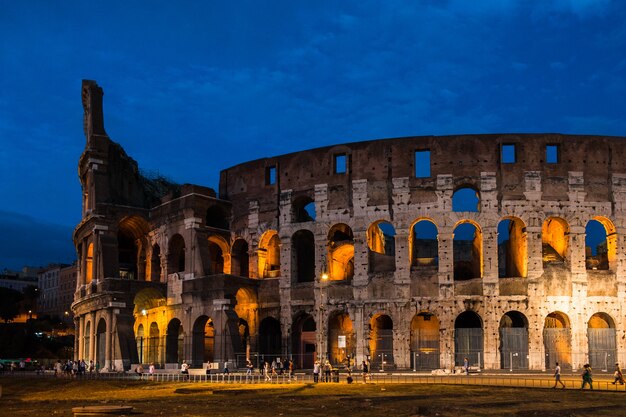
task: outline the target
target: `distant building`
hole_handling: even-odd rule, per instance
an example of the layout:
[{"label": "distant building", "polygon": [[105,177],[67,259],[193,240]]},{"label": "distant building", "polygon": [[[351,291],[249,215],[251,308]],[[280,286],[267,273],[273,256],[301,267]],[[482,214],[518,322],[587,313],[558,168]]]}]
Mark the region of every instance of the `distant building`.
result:
[{"label": "distant building", "polygon": [[37,286],[38,282],[38,277],[37,275],[41,268],[24,267],[21,272],[6,270],[0,272],[0,287],[3,287],[15,290],[21,292],[28,286]]},{"label": "distant building", "polygon": [[73,300],[73,295],[75,286],[77,270],[76,265],[71,265],[61,264],[59,265],[52,265],[41,271],[38,277],[38,285],[40,293],[38,301],[38,311],[39,315],[44,315],[57,316],[62,318],[66,321],[71,322],[70,307]]}]

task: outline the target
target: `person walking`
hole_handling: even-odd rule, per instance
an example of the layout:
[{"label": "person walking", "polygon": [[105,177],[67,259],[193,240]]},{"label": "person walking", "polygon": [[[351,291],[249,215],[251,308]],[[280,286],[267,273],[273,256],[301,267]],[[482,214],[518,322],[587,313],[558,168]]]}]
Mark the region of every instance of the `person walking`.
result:
[{"label": "person walking", "polygon": [[582,383],[581,390],[584,389],[587,384],[588,384],[590,389],[593,390],[592,379],[592,375],[591,368],[589,364],[585,364],[583,367],[582,378]]},{"label": "person walking", "polygon": [[555,382],[553,387],[551,388],[556,388],[557,384],[561,384],[563,390],[565,388],[565,384],[561,381],[561,368],[558,362],[556,362],[555,370],[554,374]]},{"label": "person walking", "polygon": [[295,381],[294,370],[294,364],[292,359],[290,359],[288,363],[289,379],[290,382],[293,378]]},{"label": "person walking", "polygon": [[463,368],[467,376],[468,374],[469,376],[469,360],[466,356],[464,359],[464,361]]},{"label": "person walking", "polygon": [[369,376],[369,368],[367,363],[364,359],[364,361],[362,361],[362,368],[363,382],[366,383]]},{"label": "person walking", "polygon": [[614,385],[618,382],[622,385],[624,384],[624,380],[623,376],[619,363],[615,363],[614,380],[612,383]]},{"label": "person walking", "polygon": [[265,382],[271,382],[270,370],[270,366],[268,362],[267,361],[264,363],[264,367],[263,369],[265,378]]},{"label": "person walking", "polygon": [[252,362],[248,359],[246,365],[246,376],[247,378],[251,376],[252,374],[253,366]]},{"label": "person walking", "polygon": [[317,360],[314,362],[313,373],[314,383],[318,383],[319,381],[319,376],[321,368],[321,365],[319,360]]}]

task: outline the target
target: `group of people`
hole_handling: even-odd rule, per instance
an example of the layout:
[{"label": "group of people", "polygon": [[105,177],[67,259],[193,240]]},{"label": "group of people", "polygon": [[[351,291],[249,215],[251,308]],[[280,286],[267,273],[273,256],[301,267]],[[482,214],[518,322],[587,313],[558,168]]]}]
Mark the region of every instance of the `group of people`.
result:
[{"label": "group of people", "polygon": [[[294,369],[294,365],[293,360],[285,361],[284,364],[281,362],[280,358],[279,358],[271,362],[271,364],[265,360],[262,370],[266,383],[267,382],[271,381],[273,377],[286,374],[288,375],[290,382],[293,378],[295,381]],[[247,371],[247,375],[250,375],[252,373],[253,367],[252,363],[248,360],[246,365]]]},{"label": "group of people", "polygon": [[[584,364],[583,369],[581,373],[582,381],[581,389],[585,389],[586,385],[593,391],[593,382],[592,369],[589,364]],[[621,385],[625,383],[621,369],[619,363],[615,363],[615,367],[613,375],[614,379],[612,383],[614,385],[618,383]],[[565,386],[561,379],[561,368],[558,362],[556,362],[555,370],[554,374],[555,380],[554,386],[551,388],[556,388],[559,383],[564,390]]]},{"label": "group of people", "polygon": [[83,359],[74,361],[68,359],[64,364],[59,360],[55,363],[54,368],[54,372],[57,377],[63,376],[70,377],[79,377],[87,374],[98,374],[100,370],[100,365],[98,361],[95,362],[91,359],[88,364]]}]

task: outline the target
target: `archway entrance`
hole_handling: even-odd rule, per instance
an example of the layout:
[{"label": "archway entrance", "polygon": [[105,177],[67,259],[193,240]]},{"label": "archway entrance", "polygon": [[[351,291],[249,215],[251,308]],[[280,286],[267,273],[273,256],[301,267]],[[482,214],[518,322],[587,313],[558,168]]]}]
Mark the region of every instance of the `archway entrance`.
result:
[{"label": "archway entrance", "polygon": [[605,370],[612,369],[612,365],[617,362],[616,341],[616,333],[613,319],[608,315],[604,313],[596,313],[589,319],[587,332],[588,338],[589,364],[593,368],[601,369]]},{"label": "archway entrance", "polygon": [[455,366],[462,366],[465,358],[468,358],[470,365],[481,367],[484,361],[483,354],[483,336],[482,321],[479,315],[472,311],[465,311],[459,315],[455,321]]},{"label": "archway entrance", "polygon": [[183,353],[183,329],[180,320],[175,318],[170,321],[168,325],[166,337],[166,356],[165,363],[179,363],[182,361]]},{"label": "archway entrance", "polygon": [[309,369],[313,367],[314,362],[317,358],[316,351],[316,324],[312,316],[307,314],[299,317],[294,323],[292,329],[293,346],[292,348],[294,359],[294,363],[298,368],[305,369]]},{"label": "archway entrance", "polygon": [[282,335],[279,321],[272,317],[267,317],[261,321],[259,328],[259,353],[264,356],[264,360],[272,361],[267,359],[275,359],[275,357],[280,357],[281,353],[281,349]]},{"label": "archway entrance", "polygon": [[411,357],[411,365],[414,370],[429,370],[440,368],[439,345],[440,341],[439,334],[439,321],[436,316],[428,312],[423,312],[416,315],[411,322],[411,333],[410,337]]},{"label": "archway entrance", "polygon": [[571,340],[569,320],[566,314],[559,312],[553,312],[546,317],[543,332],[545,355],[546,359],[545,366],[549,369],[553,367],[557,361],[562,368],[571,368]]},{"label": "archway entrance", "polygon": [[335,313],[329,320],[328,345],[328,360],[335,364],[343,363],[347,363],[347,358],[349,354],[351,358],[354,356],[354,349],[355,345],[353,327],[352,321],[347,313]]},{"label": "archway entrance", "polygon": [[501,369],[528,369],[528,322],[526,318],[522,313],[515,311],[509,311],[501,318],[499,331],[500,335],[500,363]]},{"label": "archway entrance", "polygon": [[192,367],[202,367],[204,363],[210,362],[214,362],[215,331],[212,319],[204,315],[197,318],[194,322],[192,340]]},{"label": "archway entrance", "polygon": [[383,369],[387,366],[392,366],[394,362],[393,351],[393,324],[392,320],[388,315],[378,314],[370,319],[370,337],[369,344],[372,366]]},{"label": "archway entrance", "polygon": [[102,317],[98,323],[96,335],[96,361],[99,362],[101,368],[105,366],[106,350],[106,322]]}]

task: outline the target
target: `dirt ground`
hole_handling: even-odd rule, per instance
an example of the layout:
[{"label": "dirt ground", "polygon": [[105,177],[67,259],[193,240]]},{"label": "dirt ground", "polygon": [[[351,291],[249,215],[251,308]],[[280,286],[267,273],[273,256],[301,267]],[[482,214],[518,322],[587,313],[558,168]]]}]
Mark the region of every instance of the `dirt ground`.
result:
[{"label": "dirt ground", "polygon": [[74,380],[47,378],[6,378],[0,378],[2,393],[0,400],[0,417],[21,416],[27,417],[72,416],[72,407],[95,405],[130,405],[134,407],[134,416],[172,416],[181,417],[204,416],[398,416],[516,416],[520,417],[585,416],[626,416],[626,393],[551,389],[499,388],[490,387],[410,384],[322,384],[260,385],[189,383],[163,383],[142,381],[88,380]]}]

